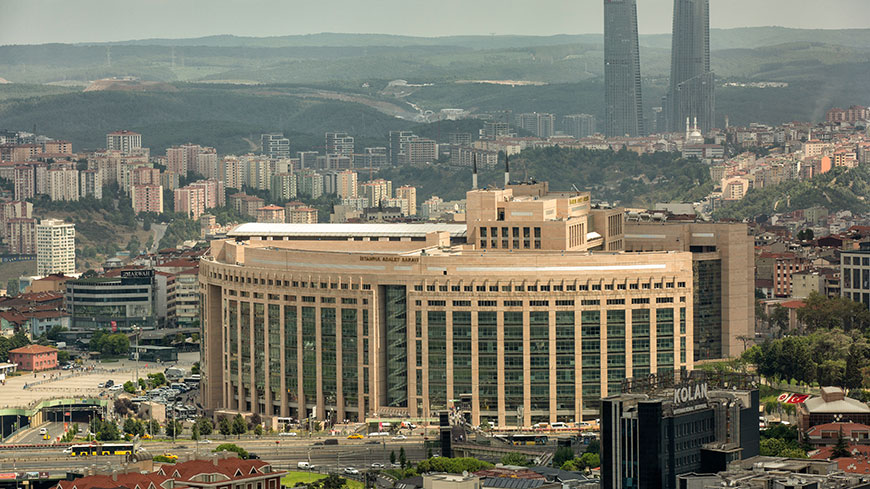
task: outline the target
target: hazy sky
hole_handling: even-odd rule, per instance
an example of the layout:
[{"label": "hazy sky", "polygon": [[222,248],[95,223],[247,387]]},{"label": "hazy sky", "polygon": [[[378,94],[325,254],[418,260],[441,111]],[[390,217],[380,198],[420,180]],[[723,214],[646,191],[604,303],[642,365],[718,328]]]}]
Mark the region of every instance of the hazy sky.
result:
[{"label": "hazy sky", "polygon": [[[222,34],[269,36],[325,32],[376,33],[428,36],[467,34],[519,34],[532,35],[602,33],[602,0],[254,0],[0,0],[0,44],[107,41],[153,38],[180,38]],[[870,0],[711,0],[711,26],[720,28],[775,25],[804,28],[867,28],[870,15]],[[638,0],[640,33],[664,33],[670,31],[673,0]]]}]

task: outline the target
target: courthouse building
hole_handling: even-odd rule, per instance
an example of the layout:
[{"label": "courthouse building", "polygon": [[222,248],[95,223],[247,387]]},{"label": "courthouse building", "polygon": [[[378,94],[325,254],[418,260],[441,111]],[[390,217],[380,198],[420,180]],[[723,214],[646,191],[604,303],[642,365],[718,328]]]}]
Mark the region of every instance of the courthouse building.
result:
[{"label": "courthouse building", "polygon": [[587,192],[550,192],[545,183],[508,184],[505,189],[473,190],[467,193],[467,221],[460,224],[242,224],[213,245],[200,264],[203,319],[203,402],[208,410],[300,418],[361,420],[374,415],[428,418],[466,394],[470,395],[472,422],[509,426],[597,417],[601,398],[618,393],[622,379],[693,368],[693,261],[691,252],[669,251],[623,253],[623,210],[593,208]]}]

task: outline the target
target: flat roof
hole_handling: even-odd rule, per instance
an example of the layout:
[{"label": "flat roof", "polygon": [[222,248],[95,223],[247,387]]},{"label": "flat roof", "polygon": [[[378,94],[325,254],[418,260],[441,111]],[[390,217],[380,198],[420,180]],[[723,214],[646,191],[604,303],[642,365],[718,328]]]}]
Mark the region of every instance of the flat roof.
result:
[{"label": "flat roof", "polygon": [[238,226],[227,233],[227,237],[271,236],[275,237],[280,236],[309,237],[313,239],[319,237],[425,237],[428,233],[445,231],[449,232],[452,238],[467,236],[467,223],[422,223],[418,224],[398,223],[322,223],[304,224],[282,223],[246,223]]}]

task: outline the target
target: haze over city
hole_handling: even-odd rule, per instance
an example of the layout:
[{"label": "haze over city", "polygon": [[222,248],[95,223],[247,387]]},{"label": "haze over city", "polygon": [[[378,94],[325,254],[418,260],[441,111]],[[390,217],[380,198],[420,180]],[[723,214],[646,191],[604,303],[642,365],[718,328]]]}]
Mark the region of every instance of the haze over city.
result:
[{"label": "haze over city", "polygon": [[[417,36],[478,35],[540,35],[602,33],[603,3],[596,0],[541,0],[537,1],[463,0],[424,1],[420,0],[339,0],[324,2],[269,0],[241,0],[221,1],[199,0],[75,0],[4,0],[0,5],[0,44],[22,44],[98,42],[153,38],[185,38],[225,34],[260,37],[334,32],[341,33],[376,33]],[[863,0],[711,0],[711,28],[770,26],[812,29],[866,28],[870,12],[870,3]],[[671,28],[672,1],[668,0],[644,0],[638,2],[639,32],[643,34],[669,33]],[[128,19],[137,19],[132,26]]]}]

